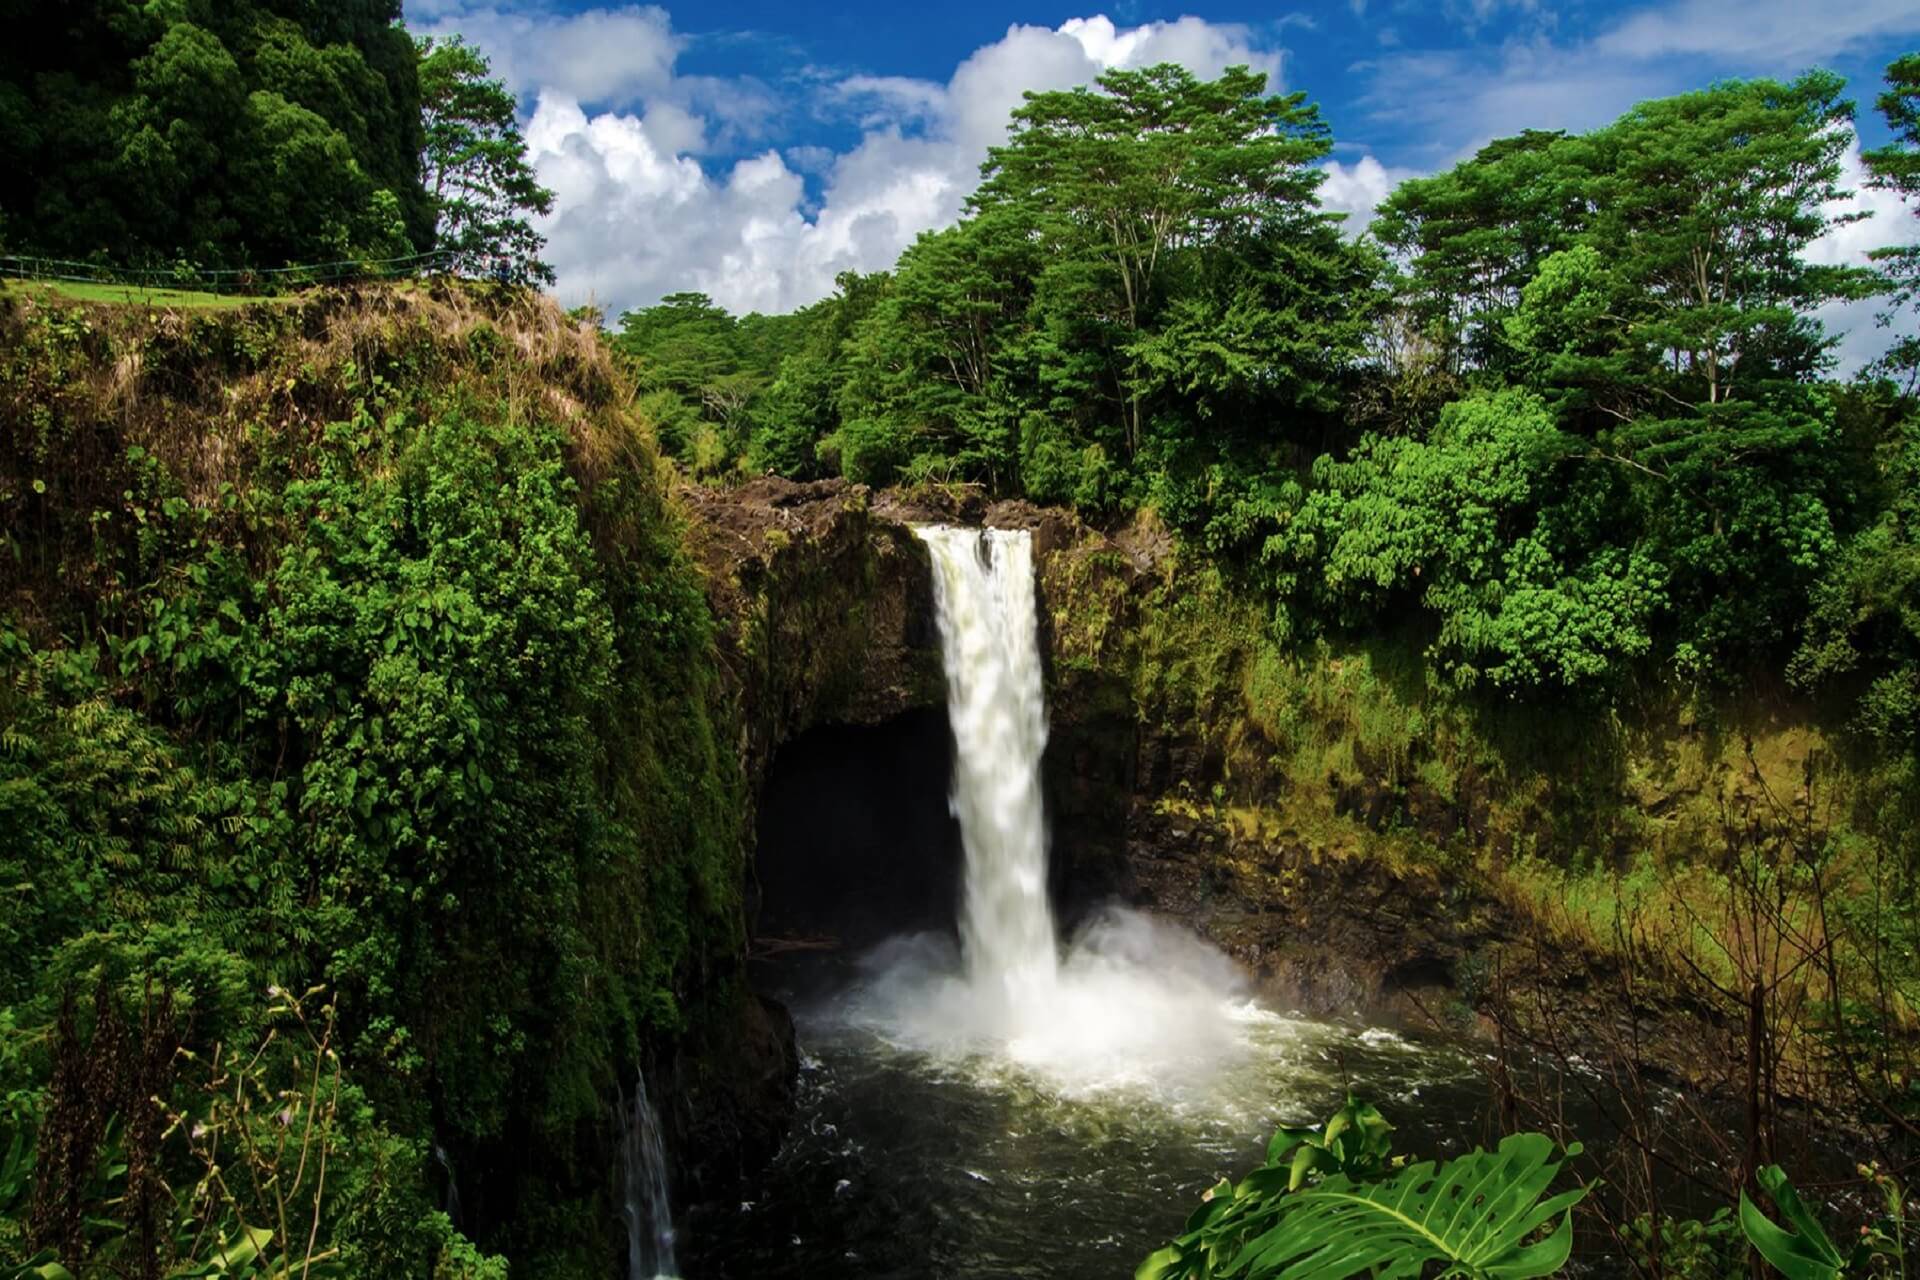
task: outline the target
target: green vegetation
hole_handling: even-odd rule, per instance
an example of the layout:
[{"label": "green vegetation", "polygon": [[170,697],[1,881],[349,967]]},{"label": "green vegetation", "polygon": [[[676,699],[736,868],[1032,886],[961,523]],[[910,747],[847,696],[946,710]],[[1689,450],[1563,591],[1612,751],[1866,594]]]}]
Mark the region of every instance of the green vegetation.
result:
[{"label": "green vegetation", "polygon": [[435,244],[446,256],[446,269],[514,284],[554,283],[554,271],[537,257],[544,243],[527,221],[528,214],[550,212],[554,195],[535,181],[515,118],[516,103],[501,82],[491,78],[487,56],[456,36],[442,43],[429,38],[420,41],[419,77],[425,142],[422,154],[425,186],[438,212]]},{"label": "green vegetation", "polygon": [[[1544,1133],[1511,1134],[1493,1151],[1480,1149],[1439,1164],[1390,1155],[1390,1125],[1374,1106],[1351,1099],[1319,1129],[1281,1128],[1272,1139],[1266,1162],[1237,1183],[1226,1178],[1208,1190],[1180,1236],[1139,1265],[1135,1280],[1204,1280],[1237,1276],[1252,1280],[1344,1280],[1355,1275],[1409,1277],[1432,1274],[1481,1280],[1526,1280],[1559,1273],[1569,1262],[1573,1244],[1573,1210],[1594,1188],[1586,1184],[1547,1195],[1567,1166]],[[1868,1168],[1883,1211],[1860,1229],[1850,1248],[1841,1248],[1795,1190],[1784,1170],[1773,1164],[1757,1171],[1757,1182],[1788,1224],[1783,1228],[1740,1191],[1738,1227],[1757,1255],[1788,1280],[1828,1280],[1903,1275],[1909,1232],[1905,1191],[1895,1179]],[[1723,1255],[1733,1224],[1723,1208],[1712,1220],[1664,1223],[1667,1248],[1635,1262],[1649,1274],[1703,1277],[1761,1273]]]},{"label": "green vegetation", "polygon": [[437,268],[514,283],[553,281],[527,215],[551,209],[551,195],[534,182],[514,116],[515,105],[480,52],[460,41],[415,40],[400,23],[400,0],[328,5],[288,5],[259,0],[214,5],[152,4],[128,0],[77,0],[55,5],[15,3],[2,7],[11,35],[0,66],[0,250],[139,274],[147,284],[160,269],[189,280],[201,269],[236,273],[240,286],[256,292],[267,278],[244,273],[324,263],[328,279],[360,263],[413,263],[437,248]]},{"label": "green vegetation", "polygon": [[[225,1066],[264,1042],[241,1098],[307,1088],[284,1000],[262,1011],[256,993],[326,986],[326,1107],[312,1138],[334,1152],[317,1214],[294,1234],[233,1183],[176,1210],[193,1240],[264,1230],[263,1256],[298,1256],[315,1238],[353,1273],[425,1274],[471,1252],[432,1209],[429,1145],[512,1208],[477,1227],[480,1245],[542,1275],[597,1274],[618,1220],[612,1101],[647,1047],[738,1001],[741,778],[712,657],[708,610],[665,502],[657,459],[596,336],[525,293],[486,290],[320,295],[296,305],[197,314],[12,304],[0,367],[0,510],[4,510],[0,645],[0,886],[0,1123],[38,1137],[34,1195],[77,1206],[65,1223],[115,1219],[170,1261],[193,1258],[163,1208],[129,1209],[116,1168],[150,1167],[177,1193],[210,1157],[202,1137],[236,1096]],[[35,1211],[29,1238],[78,1270],[123,1247]],[[69,1058],[99,1064],[80,1086],[62,1073]]]},{"label": "green vegetation", "polygon": [[0,58],[0,171],[0,238],[54,258],[104,257],[121,265],[187,259],[232,266],[397,256],[430,244],[434,212],[418,177],[420,97],[412,41],[397,25],[399,2],[297,8],[253,2],[205,6],[146,5],[129,0],[89,0],[78,4],[10,6],[10,40]]},{"label": "green vegetation", "polygon": [[1510,1135],[1493,1151],[1478,1150],[1439,1164],[1388,1157],[1388,1124],[1375,1107],[1350,1100],[1319,1131],[1282,1128],[1273,1137],[1265,1164],[1237,1183],[1224,1179],[1207,1193],[1181,1236],[1140,1265],[1135,1280],[1207,1280],[1211,1277],[1292,1277],[1298,1280],[1342,1280],[1355,1275],[1417,1277],[1437,1263],[1444,1274],[1483,1280],[1527,1280],[1556,1273],[1567,1263],[1573,1245],[1572,1209],[1585,1195],[1585,1187],[1546,1195],[1562,1168],[1550,1138],[1538,1133]]},{"label": "green vegetation", "polygon": [[65,300],[135,307],[202,309],[222,309],[274,302],[276,298],[81,281],[14,281],[5,282],[5,292],[13,296],[34,298],[42,302]]},{"label": "green vegetation", "polygon": [[[1895,135],[1894,142],[1863,155],[1874,186],[1898,193],[1910,206],[1920,197],[1920,54],[1910,54],[1896,60],[1887,70],[1888,89],[1878,97],[1877,105]],[[1894,309],[1885,317],[1890,324],[1906,318],[1910,325],[1916,303],[1920,301],[1920,246],[1884,247],[1873,254],[1887,272]],[[1905,390],[1911,395],[1920,372],[1920,336],[1905,331],[1899,334],[1884,363],[1888,372],[1905,379]]]}]

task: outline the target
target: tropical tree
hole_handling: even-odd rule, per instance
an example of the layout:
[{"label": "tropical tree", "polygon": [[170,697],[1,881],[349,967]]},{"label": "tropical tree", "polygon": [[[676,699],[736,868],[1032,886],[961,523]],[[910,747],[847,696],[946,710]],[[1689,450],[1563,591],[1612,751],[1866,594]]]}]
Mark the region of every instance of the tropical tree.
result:
[{"label": "tropical tree", "polygon": [[11,36],[0,51],[0,218],[11,248],[58,256],[143,264],[190,259],[205,265],[256,266],[402,254],[431,242],[434,217],[418,174],[421,127],[413,43],[399,23],[399,0],[371,0],[351,5],[282,5],[243,0],[217,5],[155,5],[126,0],[75,0],[57,5],[12,3],[0,7]]},{"label": "tropical tree", "polygon": [[526,155],[526,147],[515,118],[515,101],[502,82],[491,77],[488,58],[458,35],[444,42],[428,36],[419,41],[419,75],[424,142],[420,160],[424,183],[437,211],[436,244],[450,256],[452,268],[466,275],[487,275],[515,284],[554,283],[554,269],[539,257],[546,240],[531,226],[531,215],[550,213],[555,194],[540,185]]},{"label": "tropical tree", "polygon": [[1323,219],[1313,199],[1323,175],[1316,164],[1330,152],[1331,132],[1302,93],[1268,96],[1263,74],[1231,67],[1217,80],[1203,81],[1176,64],[1110,72],[1090,88],[1033,94],[1015,111],[1009,142],[991,151],[971,209],[1005,211],[1027,227],[1049,265],[1037,287],[1047,302],[1074,312],[1080,323],[1058,329],[1108,357],[1094,382],[1115,403],[1127,457],[1138,451],[1145,437],[1147,386],[1140,381],[1142,359],[1131,345],[1151,328],[1169,291],[1181,250],[1201,249],[1230,254],[1241,244],[1282,227],[1301,232]]},{"label": "tropical tree", "polygon": [[904,474],[984,481],[993,490],[1106,510],[1154,499],[1182,523],[1205,520],[1215,496],[1240,489],[1290,447],[1289,432],[1335,409],[1341,371],[1362,345],[1378,260],[1346,240],[1315,198],[1330,143],[1326,126],[1302,95],[1267,96],[1263,76],[1238,67],[1208,82],[1175,65],[1108,73],[1090,88],[1028,95],[1007,144],[991,153],[963,224],[923,238],[904,255],[886,296],[850,338],[837,444],[848,473],[876,481]]},{"label": "tropical tree", "polygon": [[1020,361],[1034,274],[1040,269],[1041,255],[1021,222],[996,209],[970,218],[955,227],[922,236],[902,257],[892,279],[866,319],[850,333],[847,351],[847,379],[840,394],[843,421],[835,444],[846,472],[857,479],[884,481],[897,475],[980,478],[999,490],[1018,486],[1020,446],[1017,427],[1023,412],[1036,407],[1037,391]]},{"label": "tropical tree", "polygon": [[[1563,597],[1553,614],[1519,631],[1534,653],[1508,652],[1491,670],[1515,678],[1609,669],[1603,658],[1650,651],[1647,627],[1664,614],[1668,659],[1689,673],[1774,650],[1795,635],[1809,591],[1852,522],[1858,489],[1841,466],[1833,399],[1817,385],[1833,344],[1816,317],[1821,305],[1871,292],[1869,272],[1809,261],[1808,248],[1839,220],[1841,159],[1852,109],[1834,75],[1813,72],[1789,83],[1755,79],[1641,104],[1611,125],[1582,136],[1532,133],[1491,145],[1454,171],[1404,186],[1387,204],[1377,233],[1402,266],[1407,308],[1448,352],[1451,368],[1531,388],[1554,413],[1565,438],[1545,492],[1589,507],[1540,507],[1544,543],[1516,527],[1502,549],[1511,566],[1529,545],[1545,556],[1527,575],[1557,583],[1544,597],[1488,587],[1502,617],[1524,601]],[[1612,615],[1621,645],[1578,633]],[[1388,468],[1380,483],[1404,487],[1412,475]],[[1351,532],[1330,536],[1330,547],[1356,546]],[[1343,510],[1365,517],[1369,505],[1348,499]],[[1392,450],[1363,449],[1356,466]],[[1351,488],[1357,472],[1329,471]],[[1589,582],[1579,564],[1603,573]]]},{"label": "tropical tree", "polygon": [[[784,335],[792,340],[792,350],[781,350],[772,380],[753,409],[753,429],[748,458],[750,468],[807,480],[838,470],[839,388],[846,380],[847,344],[855,329],[886,295],[892,279],[884,273],[842,272],[836,279],[836,293],[798,313],[799,324]],[[779,346],[775,334],[753,332],[767,317],[748,316],[740,322],[743,341]]]},{"label": "tropical tree", "polygon": [[[1876,101],[1895,137],[1887,145],[1863,154],[1873,186],[1898,193],[1907,204],[1909,218],[1920,216],[1920,52],[1898,58],[1886,70],[1887,88]],[[1879,248],[1872,255],[1886,274],[1893,291],[1893,308],[1882,323],[1897,323],[1905,313],[1909,320],[1907,331],[1898,334],[1883,363],[1888,370],[1903,376],[1909,394],[1920,376],[1920,336],[1912,331],[1911,318],[1914,305],[1920,298],[1920,243]]]},{"label": "tropical tree", "polygon": [[1410,314],[1428,339],[1438,344],[1450,371],[1502,368],[1506,357],[1504,325],[1545,256],[1566,246],[1585,226],[1591,203],[1567,179],[1580,173],[1568,163],[1565,132],[1530,130],[1487,144],[1468,161],[1442,173],[1401,183],[1383,204],[1369,231],[1405,273],[1399,287]]}]

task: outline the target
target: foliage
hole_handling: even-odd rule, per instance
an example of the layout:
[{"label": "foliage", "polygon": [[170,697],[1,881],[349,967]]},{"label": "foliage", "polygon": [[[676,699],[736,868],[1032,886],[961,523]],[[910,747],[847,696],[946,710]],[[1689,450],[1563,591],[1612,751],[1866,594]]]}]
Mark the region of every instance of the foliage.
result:
[{"label": "foliage", "polygon": [[1366,620],[1349,582],[1365,583],[1378,608],[1414,573],[1441,637],[1434,651],[1453,678],[1523,690],[1616,686],[1647,657],[1684,679],[1728,678],[1785,649],[1855,513],[1857,483],[1836,466],[1838,427],[1834,398],[1814,383],[1829,347],[1813,311],[1873,287],[1863,271],[1811,262],[1808,246],[1846,216],[1833,215],[1849,105],[1833,76],[1813,72],[1789,84],[1747,80],[1644,104],[1592,134],[1528,133],[1490,145],[1451,172],[1403,184],[1384,206],[1375,233],[1401,263],[1404,304],[1441,346],[1446,363],[1488,387],[1442,410],[1430,431],[1360,439],[1348,458],[1315,464],[1325,489],[1268,517],[1284,529],[1265,544],[1278,588],[1303,583],[1292,615],[1310,618],[1322,607],[1312,586],[1327,581],[1349,627]]},{"label": "foliage", "polygon": [[1091,89],[1029,95],[959,227],[922,237],[901,259],[890,288],[850,339],[848,375],[840,390],[840,463],[856,479],[978,480],[993,490],[1102,511],[1135,506],[1155,494],[1181,524],[1205,520],[1224,471],[1231,485],[1268,463],[1276,447],[1275,416],[1331,412],[1340,363],[1359,349],[1375,259],[1343,238],[1314,202],[1328,130],[1302,95],[1266,96],[1263,78],[1240,67],[1206,82],[1173,65],[1108,73]]},{"label": "foliage", "polygon": [[[399,1249],[420,1257],[429,1140],[445,1145],[518,1211],[490,1223],[484,1246],[553,1275],[582,1271],[604,1244],[609,1187],[577,1171],[614,1153],[582,1149],[578,1134],[597,1133],[645,1038],[673,1034],[688,1003],[726,1009],[731,988],[711,960],[738,947],[739,782],[715,679],[707,608],[665,505],[652,445],[631,417],[597,338],[520,294],[407,292],[174,319],[37,309],[14,315],[0,375],[0,504],[7,509],[6,622],[0,629],[0,818],[12,834],[1,854],[0,1003],[24,1028],[49,1025],[64,981],[100,964],[166,981],[194,1001],[196,1033],[238,1044],[235,988],[328,986],[339,998],[340,1107],[352,1136],[327,1174],[363,1215],[322,1230],[350,1268]],[[133,401],[102,401],[84,369],[140,352]]]},{"label": "foliage", "polygon": [[529,215],[550,213],[554,194],[539,185],[526,158],[525,144],[516,121],[516,102],[501,81],[492,78],[487,56],[457,36],[441,42],[427,36],[419,41],[419,80],[425,145],[422,154],[423,180],[436,210],[435,247],[452,255],[448,267],[465,275],[515,284],[555,283],[553,268],[538,257],[546,241],[530,226]]},{"label": "foliage", "polygon": [[1763,1212],[1742,1190],[1739,1206],[1740,1227],[1750,1243],[1773,1268],[1788,1280],[1828,1280],[1882,1274],[1903,1274],[1906,1245],[1905,1194],[1899,1183],[1873,1169],[1864,1169],[1885,1196],[1887,1213],[1876,1224],[1863,1228],[1850,1250],[1844,1250],[1835,1242],[1798,1194],[1785,1172],[1777,1164],[1760,1169],[1755,1177],[1787,1224],[1783,1226]]},{"label": "foliage", "polygon": [[[1862,154],[1873,186],[1897,193],[1908,206],[1908,217],[1920,216],[1920,158],[1920,52],[1896,59],[1886,70],[1887,87],[1876,103],[1894,136],[1890,143]],[[1916,302],[1920,302],[1920,246],[1895,240],[1873,252],[1892,288],[1891,309],[1881,320],[1884,325],[1912,315]],[[1888,372],[1905,378],[1905,390],[1911,394],[1920,375],[1920,337],[1909,331],[1898,336],[1883,363]]]},{"label": "foliage", "polygon": [[1830,687],[1849,681],[1859,687],[1854,726],[1892,761],[1920,751],[1920,521],[1920,416],[1869,392],[1865,411],[1892,423],[1876,431],[1876,449],[1860,466],[1862,484],[1876,490],[1877,516],[1848,539],[1812,591],[1804,638],[1788,669],[1793,679],[1807,687]]},{"label": "foliage", "polygon": [[1309,544],[1328,594],[1356,621],[1413,588],[1439,625],[1431,653],[1458,684],[1484,680],[1505,687],[1576,686],[1599,679],[1649,649],[1651,619],[1663,595],[1664,567],[1639,550],[1607,546],[1603,529],[1624,523],[1623,496],[1612,471],[1580,472],[1568,464],[1581,445],[1559,429],[1539,399],[1523,391],[1502,391],[1449,404],[1428,439],[1367,437],[1345,463],[1323,459],[1315,471],[1321,484],[1304,503],[1293,536]]},{"label": "foliage", "polygon": [[1566,1261],[1572,1246],[1571,1208],[1585,1195],[1585,1188],[1546,1195],[1560,1169],[1551,1140],[1540,1134],[1512,1134],[1494,1151],[1478,1150],[1442,1163],[1385,1161],[1387,1124],[1373,1108],[1349,1101],[1318,1134],[1282,1129],[1271,1144],[1267,1163],[1237,1183],[1224,1180],[1211,1189],[1174,1243],[1150,1256],[1135,1272],[1139,1280],[1210,1276],[1288,1277],[1419,1276],[1430,1263],[1443,1263],[1448,1274],[1513,1280],[1554,1274]]},{"label": "foliage", "polygon": [[1732,1213],[1724,1205],[1706,1219],[1681,1219],[1654,1213],[1641,1214],[1629,1224],[1624,1235],[1632,1264],[1642,1273],[1670,1275],[1690,1280],[1737,1280],[1750,1275],[1743,1238]]},{"label": "foliage", "polygon": [[270,4],[156,5],[127,0],[86,0],[71,4],[10,6],[11,37],[0,59],[0,215],[13,247],[63,257],[163,265],[178,259],[233,266],[391,257],[431,245],[434,216],[417,174],[422,136],[413,43],[399,24],[398,0],[334,6]]},{"label": "foliage", "polygon": [[713,480],[738,470],[744,459],[753,425],[750,409],[772,379],[786,345],[780,334],[797,333],[805,322],[802,316],[782,317],[754,327],[755,316],[741,322],[701,293],[676,293],[652,307],[626,312],[612,345],[629,358],[643,397],[643,409],[664,449],[685,463],[698,478]]}]

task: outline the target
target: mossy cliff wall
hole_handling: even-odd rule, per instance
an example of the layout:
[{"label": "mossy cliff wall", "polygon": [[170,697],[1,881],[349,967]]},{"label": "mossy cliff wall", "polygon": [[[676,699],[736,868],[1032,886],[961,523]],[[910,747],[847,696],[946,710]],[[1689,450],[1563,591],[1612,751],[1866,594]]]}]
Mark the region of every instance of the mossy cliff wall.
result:
[{"label": "mossy cliff wall", "polygon": [[[1051,729],[1045,766],[1056,895],[1069,925],[1102,902],[1119,898],[1185,919],[1242,961],[1274,998],[1312,1010],[1470,1023],[1491,967],[1521,939],[1548,951],[1573,986],[1606,973],[1623,924],[1681,912],[1694,936],[1663,936],[1663,945],[1711,960],[1718,947],[1711,909],[1731,831],[1786,827],[1847,812],[1862,796],[1813,706],[1762,688],[1717,699],[1656,694],[1629,706],[1517,704],[1436,689],[1413,632],[1284,648],[1272,640],[1261,604],[1146,518],[1107,535],[1060,510],[939,495],[764,482],[768,487],[702,498],[695,544],[764,547],[723,567],[730,580],[777,583],[747,614],[722,601],[722,616],[794,620],[762,687],[802,690],[798,699],[752,694],[767,725],[747,759],[819,719],[865,721],[940,699],[923,574],[925,561],[903,526],[921,520],[1031,529],[1038,560]],[[918,655],[917,676],[902,676],[904,653]]]},{"label": "mossy cliff wall", "polygon": [[0,315],[0,829],[1,1094],[29,1125],[49,1070],[43,1038],[63,993],[105,974],[163,975],[190,1010],[192,1046],[253,1044],[265,986],[323,984],[338,998],[354,1132],[330,1185],[342,1188],[326,1228],[355,1274],[425,1275],[444,1257],[450,1170],[464,1230],[523,1274],[605,1276],[624,1256],[617,1105],[642,1067],[663,1078],[696,1174],[771,1140],[790,1066],[777,1016],[749,997],[742,977],[748,793],[741,743],[751,741],[654,444],[596,333],[523,292],[406,288],[321,293],[286,305],[201,313],[10,303]]},{"label": "mossy cliff wall", "polygon": [[1396,1010],[1412,1019],[1469,1019],[1491,959],[1521,936],[1550,939],[1572,969],[1605,969],[1621,922],[1716,897],[1712,869],[1728,854],[1728,831],[1846,813],[1861,793],[1810,705],[1762,688],[1717,700],[1656,695],[1626,708],[1479,701],[1434,690],[1422,659],[1423,638],[1411,633],[1283,648],[1272,641],[1261,606],[1209,564],[1186,555],[1148,518],[1108,537],[1057,518],[1040,566],[1050,648],[1051,779],[1059,821],[1055,870],[1080,901],[1116,896],[1186,918],[1248,966],[1277,998],[1323,1012]]}]

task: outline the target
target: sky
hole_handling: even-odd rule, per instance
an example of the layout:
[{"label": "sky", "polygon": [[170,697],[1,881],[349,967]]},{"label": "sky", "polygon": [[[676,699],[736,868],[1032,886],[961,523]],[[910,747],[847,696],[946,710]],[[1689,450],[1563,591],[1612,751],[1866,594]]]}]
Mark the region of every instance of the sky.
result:
[{"label": "sky", "polygon": [[[478,45],[519,99],[530,157],[557,205],[541,223],[563,303],[597,303],[611,317],[679,290],[701,290],[734,311],[786,311],[827,296],[839,271],[885,269],[918,234],[953,223],[1022,92],[1086,84],[1106,69],[1178,61],[1202,76],[1245,63],[1319,104],[1337,139],[1321,198],[1358,228],[1398,180],[1447,168],[1488,140],[1527,128],[1589,129],[1641,101],[1733,77],[1790,76],[1817,65],[1847,77],[1867,147],[1885,141],[1886,127],[1872,107],[1887,62],[1920,46],[1920,0],[1658,0],[1634,5],[1542,0],[1339,0],[1316,4],[1115,0],[1105,5],[995,0],[854,0],[835,6],[736,0],[641,5],[573,0],[406,0],[407,22],[417,32],[462,34]],[[1862,192],[1855,206],[1875,216],[1839,230],[1809,256],[1855,262],[1874,244],[1920,240],[1920,222],[1883,193]],[[1873,343],[1870,307],[1857,304],[1830,317],[1856,355]]]}]

